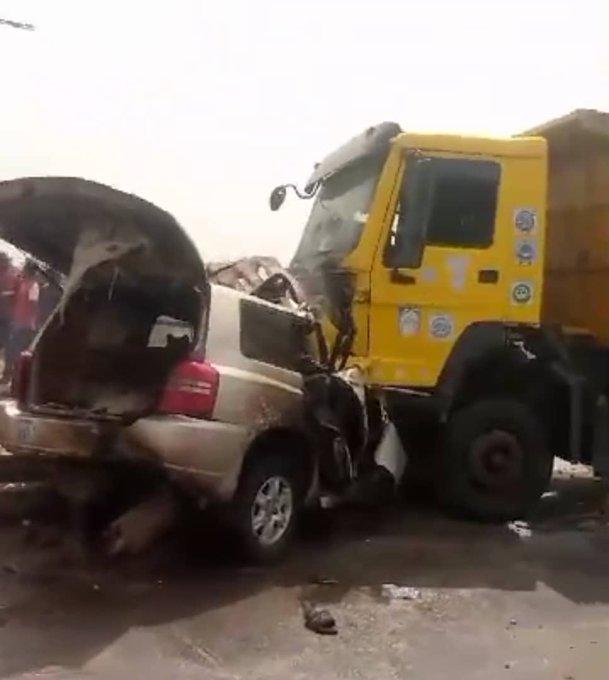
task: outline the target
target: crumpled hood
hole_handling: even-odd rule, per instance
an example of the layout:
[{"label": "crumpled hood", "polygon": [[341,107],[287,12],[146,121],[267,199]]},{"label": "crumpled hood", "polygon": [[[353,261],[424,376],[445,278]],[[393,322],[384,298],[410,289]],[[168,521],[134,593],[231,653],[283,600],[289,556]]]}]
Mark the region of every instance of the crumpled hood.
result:
[{"label": "crumpled hood", "polygon": [[81,178],[63,177],[33,177],[0,182],[0,237],[34,258],[73,280],[79,278],[76,269],[85,261],[90,264],[118,258],[134,249],[145,248],[150,255],[149,264],[151,269],[165,272],[170,278],[172,273],[200,288],[206,283],[205,267],[196,247],[173,216],[149,202],[111,187]]},{"label": "crumpled hood", "polygon": [[207,264],[207,274],[210,282],[216,284],[235,289],[248,294],[254,294],[257,288],[261,286],[268,277],[274,274],[286,272],[277,259],[271,256],[250,256],[231,261],[211,262]]}]

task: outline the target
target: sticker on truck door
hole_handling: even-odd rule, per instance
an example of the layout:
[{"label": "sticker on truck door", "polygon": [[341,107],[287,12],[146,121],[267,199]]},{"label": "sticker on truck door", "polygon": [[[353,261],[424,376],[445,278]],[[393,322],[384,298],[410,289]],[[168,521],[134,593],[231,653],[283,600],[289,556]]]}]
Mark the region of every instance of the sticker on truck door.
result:
[{"label": "sticker on truck door", "polygon": [[537,225],[537,211],[533,208],[526,208],[522,207],[514,209],[514,225],[519,232],[528,234],[534,231]]},{"label": "sticker on truck door", "polygon": [[449,339],[454,335],[454,328],[455,324],[452,315],[446,314],[437,314],[430,317],[429,327],[430,333],[433,338],[442,340]]},{"label": "sticker on truck door", "polygon": [[535,239],[527,238],[522,238],[517,241],[516,248],[516,258],[519,264],[527,265],[531,265],[535,263],[537,259],[537,244]]},{"label": "sticker on truck door", "polygon": [[399,309],[399,322],[400,334],[403,336],[413,336],[418,334],[420,327],[421,313],[419,309],[412,307],[403,307]]},{"label": "sticker on truck door", "polygon": [[511,293],[511,298],[513,303],[519,305],[529,304],[532,300],[534,291],[533,282],[521,281],[512,284]]}]

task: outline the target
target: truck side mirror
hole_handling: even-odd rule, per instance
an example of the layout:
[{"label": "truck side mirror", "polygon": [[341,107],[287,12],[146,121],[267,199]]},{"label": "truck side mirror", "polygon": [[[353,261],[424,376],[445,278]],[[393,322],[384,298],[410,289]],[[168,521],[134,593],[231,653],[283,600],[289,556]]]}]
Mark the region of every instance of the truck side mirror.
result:
[{"label": "truck side mirror", "polygon": [[385,258],[386,265],[392,268],[417,268],[421,265],[426,238],[427,228],[431,213],[433,189],[433,166],[430,158],[423,157],[418,154],[409,154],[402,182],[399,199],[399,213],[394,235],[394,242],[390,245]]},{"label": "truck side mirror", "polygon": [[270,195],[269,200],[270,207],[271,211],[277,211],[283,204],[285,200],[286,196],[286,188],[283,184],[273,189]]}]

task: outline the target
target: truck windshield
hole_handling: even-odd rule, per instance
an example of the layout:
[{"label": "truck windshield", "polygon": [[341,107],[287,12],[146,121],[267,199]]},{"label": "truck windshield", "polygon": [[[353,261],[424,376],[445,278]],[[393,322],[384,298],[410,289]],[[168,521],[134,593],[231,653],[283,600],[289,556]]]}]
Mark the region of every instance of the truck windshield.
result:
[{"label": "truck windshield", "polygon": [[302,238],[293,261],[302,264],[313,259],[325,259],[329,256],[335,261],[343,258],[357,246],[365,224],[382,164],[382,158],[376,156],[364,158],[332,175],[322,183],[304,230]]}]

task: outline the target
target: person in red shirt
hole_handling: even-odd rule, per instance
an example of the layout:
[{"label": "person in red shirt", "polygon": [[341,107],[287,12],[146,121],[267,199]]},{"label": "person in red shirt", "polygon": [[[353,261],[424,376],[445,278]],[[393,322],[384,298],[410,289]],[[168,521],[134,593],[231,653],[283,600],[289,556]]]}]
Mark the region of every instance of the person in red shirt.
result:
[{"label": "person in red shirt", "polygon": [[0,350],[4,350],[7,346],[11,328],[13,301],[15,289],[16,277],[16,272],[8,255],[4,252],[0,252]]},{"label": "person in red shirt", "polygon": [[33,261],[27,260],[21,273],[17,278],[14,290],[11,331],[6,350],[4,373],[1,382],[8,383],[11,379],[15,363],[22,352],[26,350],[31,343],[38,327],[38,318],[40,290],[37,278],[37,268]]}]

